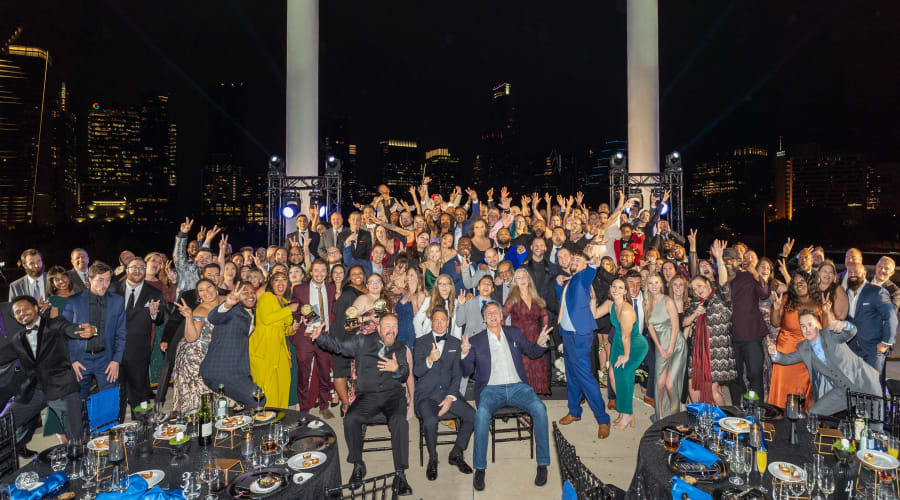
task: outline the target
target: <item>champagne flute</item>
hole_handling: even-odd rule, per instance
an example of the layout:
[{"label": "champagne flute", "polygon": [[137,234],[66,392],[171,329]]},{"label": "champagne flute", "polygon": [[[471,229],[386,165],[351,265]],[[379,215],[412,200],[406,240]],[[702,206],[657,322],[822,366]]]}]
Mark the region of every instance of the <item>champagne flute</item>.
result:
[{"label": "champagne flute", "polygon": [[745,474],[745,484],[749,486],[750,484],[750,473],[752,469],[752,463],[755,458],[754,449],[748,446],[740,446],[741,459],[742,465],[742,469]]},{"label": "champagne flute", "polygon": [[833,470],[830,465],[822,465],[817,472],[817,480],[820,492],[825,494],[825,500],[827,500],[829,495],[833,493],[835,489],[835,482]]},{"label": "champagne flute", "polygon": [[97,454],[90,452],[84,456],[82,463],[82,477],[84,481],[82,486],[85,491],[84,494],[84,498],[88,500],[92,500],[95,496],[90,490],[91,487],[96,486],[94,481],[98,471],[98,465]]},{"label": "champagne flute", "polygon": [[811,498],[814,493],[817,477],[817,470],[816,466],[812,463],[805,463],[804,468],[806,476],[805,478],[806,488],[808,493]]}]

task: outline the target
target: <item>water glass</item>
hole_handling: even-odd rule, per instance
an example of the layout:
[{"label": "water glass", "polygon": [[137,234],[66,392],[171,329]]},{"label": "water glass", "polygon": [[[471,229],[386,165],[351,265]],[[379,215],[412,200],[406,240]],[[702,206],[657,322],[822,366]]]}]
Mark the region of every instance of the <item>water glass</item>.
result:
[{"label": "water glass", "polygon": [[217,492],[224,488],[224,472],[214,464],[212,469],[206,469],[206,478],[208,493],[204,500],[217,500],[217,495],[213,492]]},{"label": "water glass", "polygon": [[197,473],[189,472],[184,472],[182,475],[182,488],[186,499],[194,499],[199,497],[201,493],[200,494],[201,487]]},{"label": "water glass", "polygon": [[835,479],[833,470],[831,466],[823,464],[817,471],[817,482],[820,492],[824,494],[826,499],[827,500],[828,496],[834,492],[835,488]]},{"label": "water glass", "polygon": [[89,451],[84,457],[81,462],[82,468],[81,475],[84,480],[84,485],[85,489],[94,486],[94,481],[98,471],[98,466],[97,454]]},{"label": "water glass", "polygon": [[50,455],[51,463],[51,467],[53,471],[57,472],[65,470],[68,463],[68,460],[65,448],[58,447],[52,451]]},{"label": "water glass", "polygon": [[738,444],[734,442],[728,442],[726,445],[726,455],[731,473],[729,479],[730,483],[736,486],[741,486],[745,483],[740,476],[743,472],[743,458]]},{"label": "water glass", "polygon": [[813,494],[815,489],[817,477],[817,471],[816,466],[812,463],[804,463],[804,468],[806,476],[805,480],[807,492],[811,498]]}]

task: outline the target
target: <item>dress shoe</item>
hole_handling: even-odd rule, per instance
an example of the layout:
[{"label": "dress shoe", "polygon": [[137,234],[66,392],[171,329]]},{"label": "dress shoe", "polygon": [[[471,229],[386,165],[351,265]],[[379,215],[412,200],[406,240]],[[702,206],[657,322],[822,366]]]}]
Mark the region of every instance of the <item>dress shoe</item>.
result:
[{"label": "dress shoe", "polygon": [[320,415],[322,419],[330,419],[334,418],[334,414],[327,408],[324,409],[320,411]]},{"label": "dress shoe", "polygon": [[395,490],[399,496],[408,496],[413,494],[413,491],[406,479],[403,471],[397,471],[397,474],[395,478],[394,485]]},{"label": "dress shoe", "polygon": [[614,399],[610,399],[607,404],[607,409],[610,410],[616,410],[616,400]]},{"label": "dress shoe", "polygon": [[438,473],[438,459],[431,458],[428,462],[426,470],[426,477],[429,481],[433,481],[437,479]]},{"label": "dress shoe", "polygon": [[598,430],[598,438],[600,439],[604,439],[608,437],[610,433],[610,425],[608,424],[600,424]]},{"label": "dress shoe", "polygon": [[567,425],[573,422],[581,421],[581,417],[576,417],[570,414],[567,414],[559,420],[559,424],[562,425]]},{"label": "dress shoe", "polygon": [[483,491],[485,488],[485,469],[476,469],[474,474],[473,481],[473,486],[476,491]]},{"label": "dress shoe", "polygon": [[366,475],[366,467],[364,462],[359,462],[354,464],[353,470],[350,477],[350,483],[353,489],[357,489],[362,486],[362,482]]},{"label": "dress shoe", "polygon": [[644,403],[650,406],[651,407],[655,407],[655,403],[654,399],[646,396],[643,399]]},{"label": "dress shoe", "polygon": [[547,482],[547,466],[541,466],[537,466],[537,471],[534,482],[535,486],[544,486]]},{"label": "dress shoe", "polygon": [[463,456],[461,453],[457,455],[451,455],[448,461],[451,465],[455,465],[461,473],[466,474],[472,474],[473,470],[465,461]]},{"label": "dress shoe", "polygon": [[18,456],[24,459],[30,459],[36,456],[37,454],[35,451],[31,450],[24,446],[23,446],[17,450]]}]

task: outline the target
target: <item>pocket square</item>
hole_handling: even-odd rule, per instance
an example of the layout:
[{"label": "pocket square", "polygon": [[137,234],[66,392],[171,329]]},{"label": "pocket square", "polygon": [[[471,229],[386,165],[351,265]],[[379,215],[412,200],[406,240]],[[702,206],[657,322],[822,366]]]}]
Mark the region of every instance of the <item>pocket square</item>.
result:
[{"label": "pocket square", "polygon": [[448,353],[457,352],[457,350],[448,350]]},{"label": "pocket square", "polygon": [[870,305],[870,303],[869,302],[865,302],[861,305],[866,306]]}]

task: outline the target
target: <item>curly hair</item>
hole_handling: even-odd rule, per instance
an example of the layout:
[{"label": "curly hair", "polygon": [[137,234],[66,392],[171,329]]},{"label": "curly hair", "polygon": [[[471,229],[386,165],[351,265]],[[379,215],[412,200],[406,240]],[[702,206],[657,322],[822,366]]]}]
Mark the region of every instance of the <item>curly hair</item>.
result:
[{"label": "curly hair", "polygon": [[813,274],[800,270],[795,270],[791,276],[791,282],[788,287],[787,295],[787,299],[785,303],[786,308],[796,309],[799,302],[799,297],[796,293],[793,283],[797,276],[801,277],[807,284],[807,296],[815,303],[819,305],[823,303],[822,293],[819,288],[818,278]]}]

